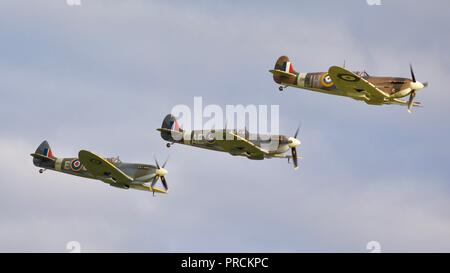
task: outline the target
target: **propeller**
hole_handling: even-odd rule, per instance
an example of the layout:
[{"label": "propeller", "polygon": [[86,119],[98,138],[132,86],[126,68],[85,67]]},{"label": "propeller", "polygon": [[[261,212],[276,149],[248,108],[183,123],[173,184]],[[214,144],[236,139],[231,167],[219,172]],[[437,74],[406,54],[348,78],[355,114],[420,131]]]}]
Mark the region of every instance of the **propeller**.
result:
[{"label": "propeller", "polygon": [[166,159],[164,163],[160,166],[158,161],[156,157],[154,157],[155,163],[157,168],[155,172],[155,175],[151,183],[151,187],[153,192],[153,196],[155,194],[154,187],[160,177],[162,183],[165,190],[168,191],[168,186],[165,176],[168,172],[165,168],[169,158]]},{"label": "propeller", "polygon": [[302,143],[297,138],[300,128],[300,126],[299,125],[294,135],[294,137],[290,137],[288,140],[288,145],[291,149],[293,162],[294,164],[294,169],[298,169],[298,160],[296,147],[297,147]]},{"label": "propeller", "polygon": [[408,102],[408,112],[411,113],[411,109],[414,104],[414,100],[416,96],[416,91],[417,91],[424,88],[428,86],[428,82],[422,83],[418,81],[416,81],[416,78],[413,69],[412,65],[410,63],[410,70],[412,81],[410,84],[410,90],[411,88],[410,96]]}]

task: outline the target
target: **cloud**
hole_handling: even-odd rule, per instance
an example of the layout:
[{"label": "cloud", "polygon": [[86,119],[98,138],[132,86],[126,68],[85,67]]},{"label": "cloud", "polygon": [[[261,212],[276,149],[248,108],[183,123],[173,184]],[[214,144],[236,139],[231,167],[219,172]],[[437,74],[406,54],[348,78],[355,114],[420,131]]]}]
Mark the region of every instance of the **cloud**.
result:
[{"label": "cloud", "polygon": [[[427,33],[427,44],[410,34],[410,29],[424,30],[434,26],[430,11],[439,12],[437,8],[427,8],[423,20],[406,22],[379,19],[394,13],[399,16],[418,13],[426,3],[400,9],[394,2],[379,9],[355,1],[352,7],[335,3],[319,4],[289,2],[288,7],[269,4],[256,7],[249,4],[196,4],[180,2],[176,6],[163,2],[86,1],[80,8],[67,7],[63,2],[26,3],[14,1],[5,3],[0,12],[1,32],[3,57],[0,61],[2,99],[0,106],[2,129],[0,133],[0,217],[0,251],[64,251],[67,241],[79,240],[83,251],[364,251],[367,242],[378,239],[385,251],[449,251],[448,184],[448,111],[444,80],[449,71],[445,49],[449,39],[439,29]],[[176,104],[193,105],[193,97],[199,95],[210,104],[279,104],[281,108],[281,133],[292,134],[298,122],[302,122],[301,170],[296,172],[282,160],[252,161],[223,154],[177,145],[168,151],[155,129],[160,126],[163,117]],[[292,89],[280,94],[267,71],[280,54],[288,54],[299,71],[320,71],[345,59],[350,68],[368,69],[369,73],[408,75],[408,63],[413,61],[417,76],[432,84],[417,96],[426,106],[410,115],[401,107],[372,107],[344,98],[321,95]],[[154,154],[163,159],[170,154],[168,179],[171,190],[170,195],[153,198],[148,193],[115,189],[98,182],[50,172],[39,175],[29,155],[43,139],[48,139],[58,157],[73,156],[81,149],[89,149],[106,156],[121,155],[122,160],[152,163]]]},{"label": "cloud", "polygon": [[[253,169],[258,167],[260,162],[247,162],[243,158],[227,164],[226,169],[242,170],[238,166],[245,162],[250,170],[224,173],[221,164],[208,164],[232,159],[226,154],[211,154],[206,151],[193,155],[188,147],[174,147],[181,159],[189,156],[196,168],[175,162],[169,162],[169,180],[172,190],[169,195],[152,198],[150,194],[142,192],[124,191],[109,187],[99,182],[48,172],[40,176],[32,166],[27,153],[33,150],[32,146],[21,141],[4,140],[0,141],[3,154],[1,165],[2,192],[7,194],[2,199],[2,207],[11,209],[2,210],[2,236],[0,240],[4,251],[64,251],[66,243],[71,240],[81,241],[83,251],[364,251],[365,244],[372,239],[380,241],[385,251],[448,251],[449,219],[444,208],[448,207],[445,188],[441,185],[397,178],[376,180],[368,178],[363,180],[352,176],[342,163],[320,172],[305,161],[302,174],[294,172],[278,161],[261,162],[267,171],[260,171],[256,181]],[[337,158],[326,148],[314,150],[331,161],[323,160],[324,166]],[[279,179],[280,168],[285,170],[284,179]],[[3,182],[12,177],[15,184]]]}]

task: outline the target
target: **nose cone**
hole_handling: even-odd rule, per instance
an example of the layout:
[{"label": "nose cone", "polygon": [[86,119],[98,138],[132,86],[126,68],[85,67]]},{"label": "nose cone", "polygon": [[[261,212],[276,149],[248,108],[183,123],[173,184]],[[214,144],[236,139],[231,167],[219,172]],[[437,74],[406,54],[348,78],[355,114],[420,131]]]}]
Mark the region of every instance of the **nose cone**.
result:
[{"label": "nose cone", "polygon": [[290,148],[294,148],[300,145],[301,144],[300,140],[299,140],[295,138],[291,137],[290,136],[288,145]]},{"label": "nose cone", "polygon": [[157,169],[155,173],[157,173],[155,174],[161,177],[167,175],[168,171],[166,169],[162,168],[158,169]]},{"label": "nose cone", "polygon": [[411,82],[410,84],[410,88],[413,90],[419,90],[424,88],[426,86],[423,83],[419,82]]}]

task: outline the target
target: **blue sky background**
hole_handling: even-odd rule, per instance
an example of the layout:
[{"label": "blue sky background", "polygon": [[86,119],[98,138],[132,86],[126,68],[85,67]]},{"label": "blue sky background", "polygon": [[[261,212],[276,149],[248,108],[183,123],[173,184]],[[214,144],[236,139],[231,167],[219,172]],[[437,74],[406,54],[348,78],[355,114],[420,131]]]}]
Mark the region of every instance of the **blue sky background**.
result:
[{"label": "blue sky background", "polygon": [[[333,1],[154,1],[82,0],[82,6],[68,6],[64,0],[34,1],[13,0],[0,3],[0,122],[0,251],[49,251],[64,252],[67,241],[80,241],[83,251],[175,251],[366,252],[367,241],[379,241],[385,252],[450,251],[450,151],[449,140],[450,94],[448,88],[450,35],[448,30],[450,3],[446,1],[422,1],[384,0],[382,6],[370,6],[363,0]],[[165,115],[176,104],[193,105],[194,96],[202,96],[205,104],[280,104],[280,132],[288,135],[293,134],[298,123],[302,123],[301,169],[296,172],[283,160],[254,161],[185,146],[176,146],[168,150],[156,131]],[[366,71],[374,75],[392,75],[409,77],[409,62],[413,63],[417,78],[431,85],[416,96],[425,106],[410,114],[401,106],[369,106],[353,100],[292,89],[280,93],[268,72],[279,55],[289,55],[297,71],[326,71],[330,65],[341,65],[346,59],[347,68]],[[153,163],[153,154],[162,159],[170,155],[168,180],[171,190],[169,195],[154,198],[147,192],[119,190],[97,182],[51,172],[39,175],[29,156],[44,138],[48,140],[57,156],[66,157],[76,155],[79,149],[89,149],[105,156],[119,155],[125,161]]]}]

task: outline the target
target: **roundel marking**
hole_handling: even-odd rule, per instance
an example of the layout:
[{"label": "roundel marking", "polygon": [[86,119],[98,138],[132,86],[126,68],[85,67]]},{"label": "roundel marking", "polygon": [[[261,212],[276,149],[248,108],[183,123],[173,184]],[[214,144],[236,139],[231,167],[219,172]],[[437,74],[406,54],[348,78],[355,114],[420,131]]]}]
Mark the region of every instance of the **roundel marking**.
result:
[{"label": "roundel marking", "polygon": [[81,170],[82,169],[82,165],[80,161],[78,159],[74,159],[73,161],[72,159],[71,166],[70,164],[72,171],[77,172]]},{"label": "roundel marking", "polygon": [[331,78],[328,73],[326,73],[322,75],[321,80],[322,85],[326,87],[330,87],[334,84]]},{"label": "roundel marking", "polygon": [[345,74],[341,73],[342,74],[338,74],[337,77],[345,81],[350,82],[358,82],[360,79],[359,78],[354,76],[354,75],[349,74]]},{"label": "roundel marking", "polygon": [[213,144],[216,140],[214,134],[211,132],[209,132],[206,137],[207,142],[211,144]]}]

